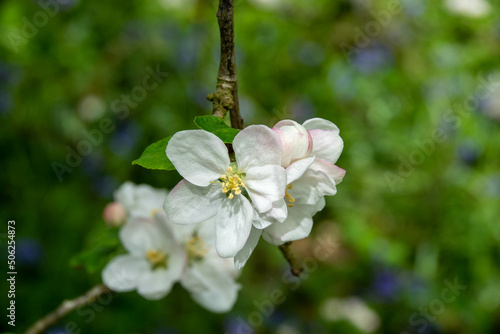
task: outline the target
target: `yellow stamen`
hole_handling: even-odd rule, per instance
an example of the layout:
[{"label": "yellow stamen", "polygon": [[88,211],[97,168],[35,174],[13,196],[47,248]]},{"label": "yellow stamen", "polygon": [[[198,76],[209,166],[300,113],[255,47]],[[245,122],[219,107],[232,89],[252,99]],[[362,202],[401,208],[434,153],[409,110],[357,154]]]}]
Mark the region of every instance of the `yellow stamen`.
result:
[{"label": "yellow stamen", "polygon": [[290,183],[286,188],[291,190],[293,187],[293,183]]},{"label": "yellow stamen", "polygon": [[231,199],[229,200],[233,199],[234,195],[232,192],[231,192],[228,197],[228,199]]},{"label": "yellow stamen", "polygon": [[198,260],[203,258],[209,251],[202,239],[199,236],[195,235],[192,238],[187,241],[186,245],[186,249],[188,256],[189,260]]},{"label": "yellow stamen", "polygon": [[293,205],[295,204],[287,204],[287,207],[291,207],[290,208],[295,206]]},{"label": "yellow stamen", "polygon": [[154,266],[158,265],[162,265],[165,264],[166,257],[164,253],[154,250],[151,249],[147,251],[146,257]]},{"label": "yellow stamen", "polygon": [[287,206],[291,208],[292,207],[294,206],[295,200],[288,191],[289,189],[290,191],[293,187],[293,183],[291,183],[286,187],[285,194],[285,202],[287,202]]},{"label": "yellow stamen", "polygon": [[233,166],[228,166],[227,170],[229,174],[220,176],[218,181],[213,181],[210,183],[221,183],[222,187],[222,192],[227,195],[229,199],[233,199],[235,195],[241,195],[242,191],[245,187],[241,175],[236,172],[237,169],[232,167]]}]

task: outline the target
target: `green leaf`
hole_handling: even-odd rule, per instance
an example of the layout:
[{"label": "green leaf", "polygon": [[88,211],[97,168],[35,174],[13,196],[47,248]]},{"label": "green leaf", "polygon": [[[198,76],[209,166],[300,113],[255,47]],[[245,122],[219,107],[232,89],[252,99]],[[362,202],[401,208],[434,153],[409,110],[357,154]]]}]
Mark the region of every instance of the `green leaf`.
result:
[{"label": "green leaf", "polygon": [[114,228],[108,228],[102,224],[102,227],[100,226],[95,230],[91,234],[90,242],[85,249],[71,258],[70,263],[71,267],[82,267],[90,274],[91,274],[101,271],[110,260],[116,256],[124,252],[118,237],[118,229]]},{"label": "green leaf", "polygon": [[167,157],[165,151],[168,143],[172,136],[163,139],[150,145],[145,149],[140,158],[133,161],[132,164],[141,166],[148,169],[165,170],[175,170],[175,168],[171,161]]},{"label": "green leaf", "polygon": [[212,133],[218,137],[225,143],[231,144],[233,142],[234,138],[239,132],[240,130],[229,127],[221,118],[209,115],[207,116],[201,116],[195,117],[194,121],[197,126],[202,129]]}]

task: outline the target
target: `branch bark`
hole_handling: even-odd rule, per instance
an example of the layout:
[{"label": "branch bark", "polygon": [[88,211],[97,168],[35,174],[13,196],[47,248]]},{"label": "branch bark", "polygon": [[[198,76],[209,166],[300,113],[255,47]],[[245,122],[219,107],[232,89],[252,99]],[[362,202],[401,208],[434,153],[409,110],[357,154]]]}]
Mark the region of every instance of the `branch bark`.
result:
[{"label": "branch bark", "polygon": [[217,79],[216,92],[208,95],[207,99],[213,103],[213,115],[221,118],[225,117],[228,111],[230,112],[231,126],[236,129],[243,129],[243,121],[241,117],[239,107],[237,77],[235,55],[234,28],[234,0],[219,0],[219,5],[217,13],[218,22],[220,33],[221,49],[219,69]]},{"label": "branch bark", "polygon": [[57,323],[58,321],[69,313],[78,308],[85,305],[89,304],[93,302],[99,297],[104,294],[113,292],[109,288],[103,285],[98,285],[93,288],[83,295],[76,298],[72,300],[66,300],[55,310],[47,315],[43,318],[39,320],[32,326],[26,331],[26,334],[39,334],[44,332],[53,325]]},{"label": "branch bark", "polygon": [[280,250],[290,266],[290,270],[293,275],[298,277],[304,269],[303,268],[302,264],[297,260],[293,254],[290,249],[291,242],[288,242],[278,247]]}]

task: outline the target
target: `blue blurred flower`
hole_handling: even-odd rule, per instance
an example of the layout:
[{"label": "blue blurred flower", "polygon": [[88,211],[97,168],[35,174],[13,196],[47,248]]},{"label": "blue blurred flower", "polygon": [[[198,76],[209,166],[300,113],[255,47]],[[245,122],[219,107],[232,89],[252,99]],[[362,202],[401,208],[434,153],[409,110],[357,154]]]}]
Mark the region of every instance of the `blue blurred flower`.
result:
[{"label": "blue blurred flower", "polygon": [[117,125],[117,130],[113,134],[109,142],[109,146],[113,153],[119,156],[126,156],[131,153],[133,148],[136,143],[136,139],[141,136],[140,135],[142,131],[139,125],[135,123],[131,122],[123,122]]},{"label": "blue blurred flower", "polygon": [[251,326],[247,323],[243,316],[236,317],[232,316],[232,317],[226,319],[224,323],[224,329],[225,333],[230,334],[238,334],[242,333],[251,334],[255,333],[255,332]]},{"label": "blue blurred flower", "polygon": [[43,249],[41,244],[38,240],[31,238],[19,238],[16,243],[16,258],[20,266],[34,267],[39,264],[43,257]]},{"label": "blue blurred flower", "polygon": [[354,54],[353,59],[353,63],[356,68],[361,72],[366,73],[372,73],[378,70],[385,68],[393,62],[393,58],[392,51],[387,47],[381,44],[374,44],[373,46],[362,49],[358,52]]},{"label": "blue blurred flower", "polygon": [[480,156],[481,150],[477,143],[471,140],[468,140],[460,144],[457,150],[457,155],[461,162],[465,164],[466,165],[471,166],[475,164]]},{"label": "blue blurred flower", "polygon": [[380,297],[383,300],[395,300],[400,292],[401,288],[401,283],[398,275],[394,272],[390,270],[383,270],[376,273],[372,283],[372,288],[376,295]]},{"label": "blue blurred flower", "polygon": [[101,176],[97,177],[92,180],[92,188],[95,193],[99,196],[107,199],[112,198],[113,193],[115,189],[119,187],[119,182],[114,178],[110,176]]}]

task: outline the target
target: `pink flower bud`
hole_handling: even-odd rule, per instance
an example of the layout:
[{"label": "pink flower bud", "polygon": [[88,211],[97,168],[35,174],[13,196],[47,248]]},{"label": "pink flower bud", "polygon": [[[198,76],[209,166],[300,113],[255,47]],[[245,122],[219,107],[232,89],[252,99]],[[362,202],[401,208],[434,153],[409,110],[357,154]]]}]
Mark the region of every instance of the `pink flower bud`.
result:
[{"label": "pink flower bud", "polygon": [[126,218],[126,212],[123,206],[118,202],[113,202],[108,204],[105,208],[103,212],[103,217],[106,223],[110,226],[117,227],[121,226],[124,222]]},{"label": "pink flower bud", "polygon": [[273,128],[274,131],[279,134],[283,146],[282,167],[286,168],[292,163],[300,159],[306,158],[311,152],[313,148],[313,141],[311,136],[307,130],[303,126],[292,120],[284,120],[277,123]]}]

